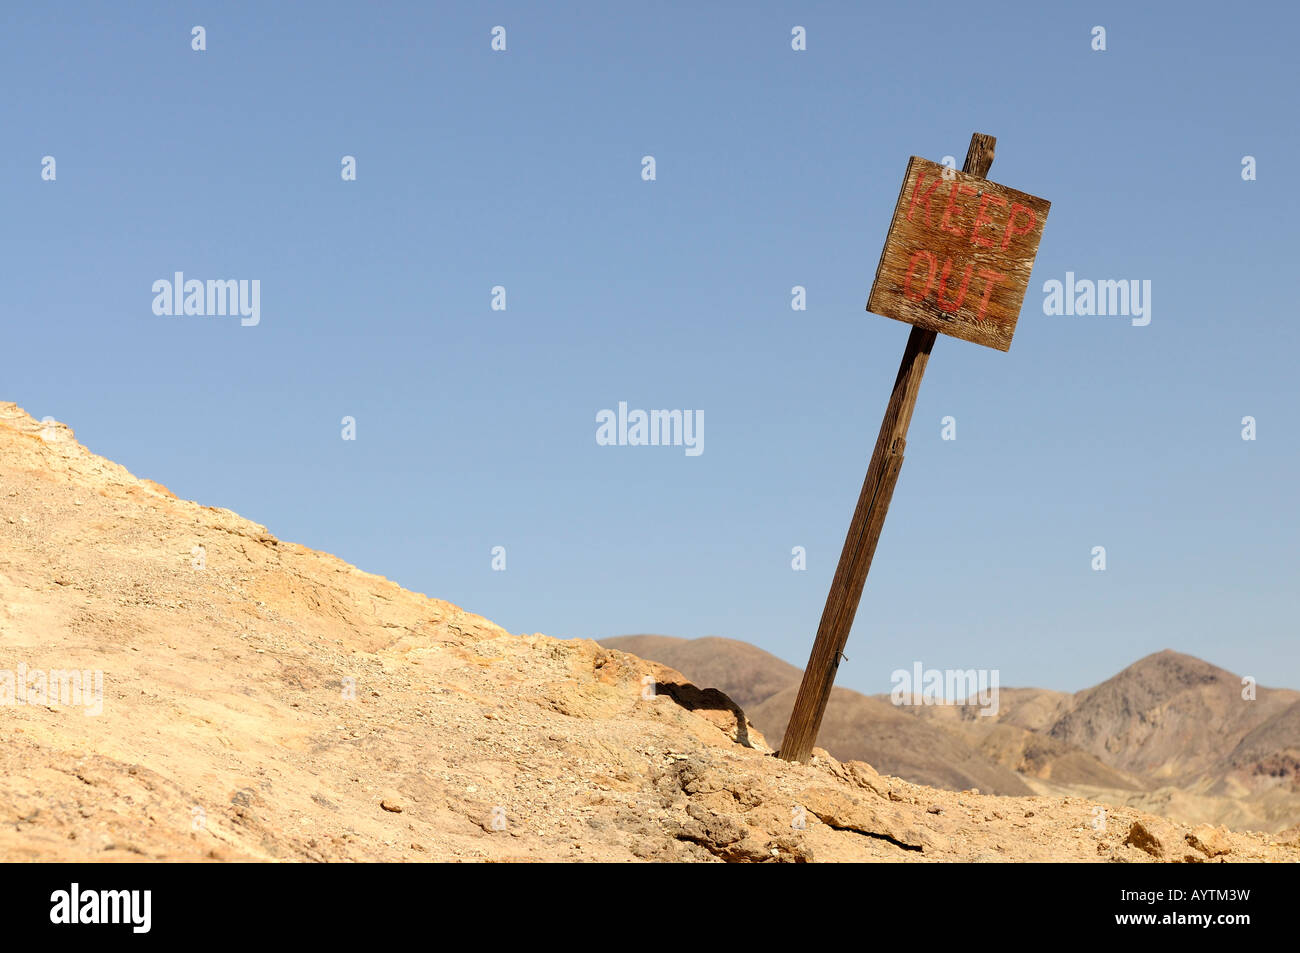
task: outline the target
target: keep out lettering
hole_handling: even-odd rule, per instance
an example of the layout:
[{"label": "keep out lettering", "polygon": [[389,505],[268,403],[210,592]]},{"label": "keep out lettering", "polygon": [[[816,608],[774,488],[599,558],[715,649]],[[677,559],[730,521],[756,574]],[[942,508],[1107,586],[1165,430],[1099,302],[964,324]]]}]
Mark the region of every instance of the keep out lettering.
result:
[{"label": "keep out lettering", "polygon": [[904,276],[903,295],[911,301],[924,302],[932,295],[939,310],[951,313],[961,308],[968,294],[979,294],[979,302],[972,313],[976,321],[983,320],[995,287],[1007,277],[1005,273],[971,260],[954,262],[949,235],[959,237],[975,248],[997,248],[1005,252],[1018,237],[1030,234],[1038,223],[1034,209],[957,178],[947,182],[942,174],[921,168],[917,170],[905,214],[906,222],[944,233],[929,247],[916,247],[909,257]]},{"label": "keep out lettering", "polygon": [[868,311],[1004,351],[1009,349],[1051,202],[973,175],[960,172],[914,156],[908,163],[867,306]]}]

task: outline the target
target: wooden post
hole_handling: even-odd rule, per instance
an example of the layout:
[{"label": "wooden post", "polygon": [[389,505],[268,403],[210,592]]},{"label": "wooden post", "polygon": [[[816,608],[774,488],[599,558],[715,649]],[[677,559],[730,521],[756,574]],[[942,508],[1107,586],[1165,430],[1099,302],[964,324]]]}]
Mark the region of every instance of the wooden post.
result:
[{"label": "wooden post", "polygon": [[[820,625],[778,755],[788,761],[805,761],[809,758],[828,703],[840,659],[843,654],[903,459],[906,436],[936,332],[918,327],[912,327],[878,437],[821,618]],[[986,178],[994,156],[995,137],[974,133],[962,172]]]}]

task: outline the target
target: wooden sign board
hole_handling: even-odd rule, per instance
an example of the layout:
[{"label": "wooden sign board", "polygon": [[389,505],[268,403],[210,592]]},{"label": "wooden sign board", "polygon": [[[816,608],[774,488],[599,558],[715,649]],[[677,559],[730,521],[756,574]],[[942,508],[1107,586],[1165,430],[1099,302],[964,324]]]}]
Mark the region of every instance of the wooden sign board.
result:
[{"label": "wooden sign board", "polygon": [[914,156],[910,159],[866,309],[886,317],[1004,351],[1009,349],[1051,202]]}]

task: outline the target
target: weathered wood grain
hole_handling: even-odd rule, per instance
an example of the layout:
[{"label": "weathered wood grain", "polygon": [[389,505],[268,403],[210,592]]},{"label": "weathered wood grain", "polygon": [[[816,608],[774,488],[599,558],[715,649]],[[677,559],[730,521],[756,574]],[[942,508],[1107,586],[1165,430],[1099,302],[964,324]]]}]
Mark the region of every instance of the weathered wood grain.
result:
[{"label": "weathered wood grain", "polygon": [[957,171],[915,156],[910,159],[867,304],[867,311],[1004,351],[1009,349],[1051,202],[983,179],[979,172]]}]

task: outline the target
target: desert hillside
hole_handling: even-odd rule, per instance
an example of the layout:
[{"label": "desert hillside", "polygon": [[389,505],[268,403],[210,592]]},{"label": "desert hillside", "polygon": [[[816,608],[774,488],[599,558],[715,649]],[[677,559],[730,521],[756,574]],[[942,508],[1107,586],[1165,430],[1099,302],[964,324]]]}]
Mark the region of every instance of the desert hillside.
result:
[{"label": "desert hillside", "polygon": [[[1037,688],[1001,688],[997,713],[986,717],[974,706],[894,706],[887,695],[869,696],[841,687],[834,688],[818,741],[836,758],[865,760],[881,770],[916,782],[954,790],[972,787],[999,794],[1067,794],[1143,808],[1188,823],[1221,823],[1240,828],[1281,831],[1300,824],[1300,691],[1255,686],[1254,698],[1244,699],[1242,678],[1202,660],[1166,649],[1137,661],[1107,681],[1074,694]],[[779,745],[797,690],[802,671],[755,646],[732,639],[687,639],[639,635],[601,639],[601,644],[669,663],[700,684],[752,699],[746,710],[753,723]]]},{"label": "desert hillside", "polygon": [[575,860],[880,861],[1087,860],[1300,861],[1300,832],[1274,835],[1179,825],[1126,806],[1107,807],[1070,795],[993,796],[928,788],[879,773],[867,763],[820,754],[807,766],[782,763],[727,695],[696,687],[674,669],[587,641],[509,634],[487,620],[273,535],[234,513],[185,501],[80,446],[67,426],[41,424],[13,404],[0,404],[0,785],[0,858],[5,860],[226,859],[283,860]]}]

